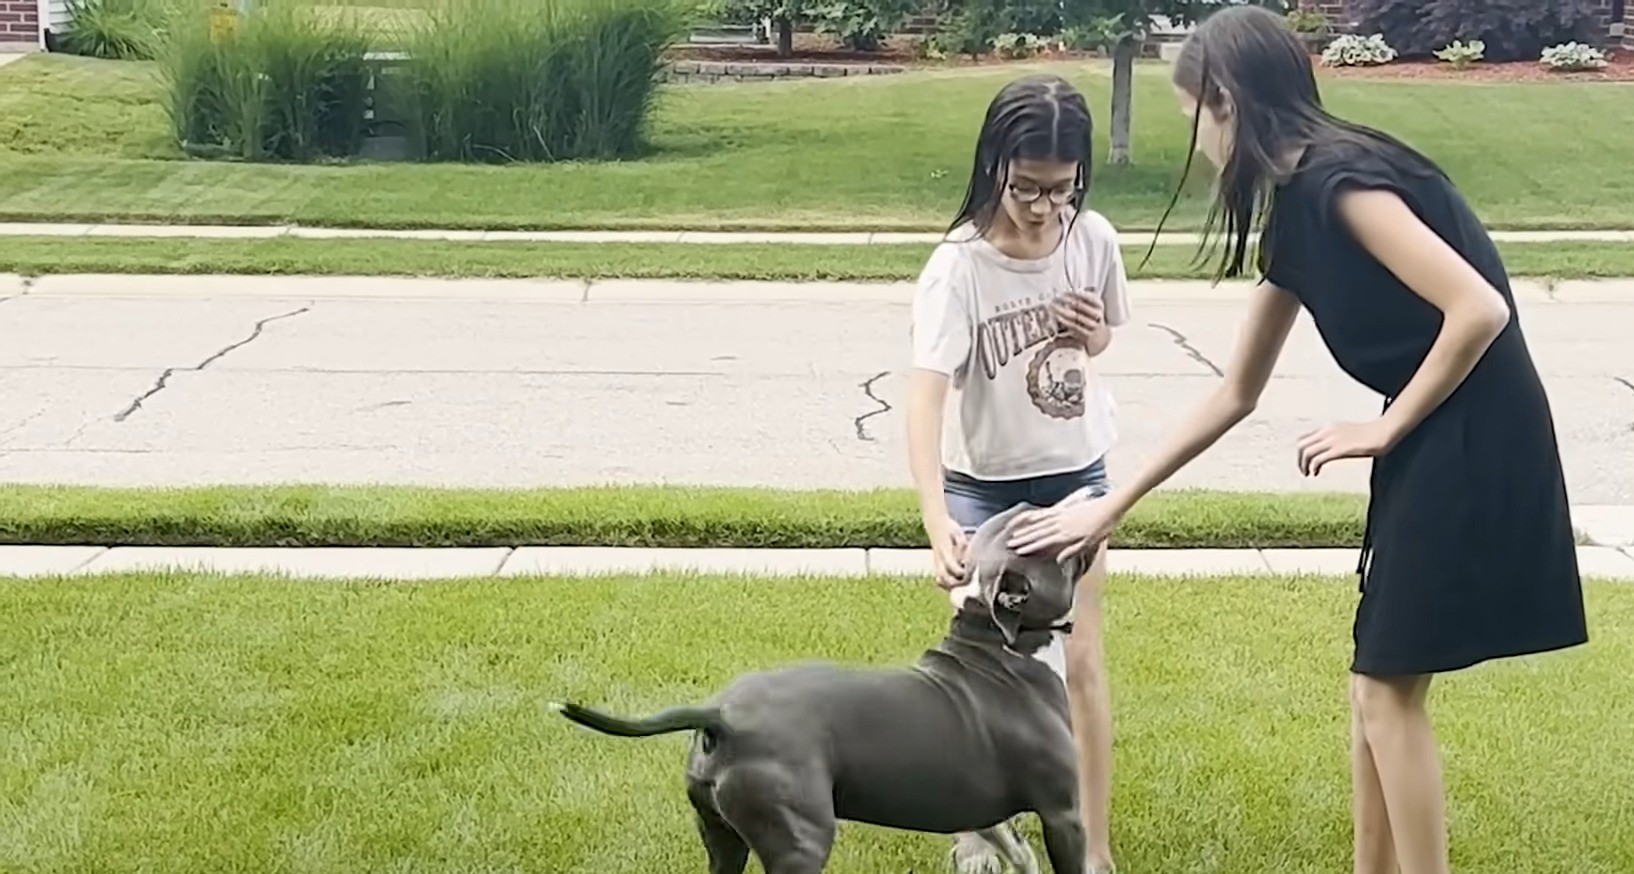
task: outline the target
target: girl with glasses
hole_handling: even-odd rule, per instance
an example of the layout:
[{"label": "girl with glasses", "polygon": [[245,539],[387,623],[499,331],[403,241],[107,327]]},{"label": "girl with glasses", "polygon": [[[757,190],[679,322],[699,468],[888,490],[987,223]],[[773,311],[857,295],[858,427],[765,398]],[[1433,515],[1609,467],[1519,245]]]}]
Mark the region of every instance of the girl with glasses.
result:
[{"label": "girl with glasses", "polygon": [[[1115,230],[1104,217],[1082,206],[1090,180],[1092,120],[1082,95],[1059,76],[1030,76],[1008,84],[993,98],[979,133],[967,193],[949,232],[922,270],[912,307],[912,359],[907,406],[909,461],[939,583],[962,601],[969,534],[987,520],[1022,502],[1048,507],[1075,493],[1098,496],[1108,487],[1104,456],[1116,440],[1113,398],[1093,365],[1111,341],[1112,328],[1130,319],[1126,280]],[[1065,678],[1079,761],[1080,805],[1086,831],[1086,872],[1098,874],[1112,870],[1108,824],[1111,746],[1110,702],[1102,662],[1100,589],[1105,577],[1103,553],[1079,583],[1074,612],[1044,655]],[[993,851],[976,835],[959,835],[953,848],[956,867],[965,872],[999,870]]]}]

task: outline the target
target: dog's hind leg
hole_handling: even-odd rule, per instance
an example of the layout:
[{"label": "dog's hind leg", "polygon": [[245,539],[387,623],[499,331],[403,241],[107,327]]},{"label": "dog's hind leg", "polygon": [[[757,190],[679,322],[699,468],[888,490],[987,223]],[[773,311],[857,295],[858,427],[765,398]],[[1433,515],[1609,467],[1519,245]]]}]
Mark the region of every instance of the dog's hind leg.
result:
[{"label": "dog's hind leg", "polygon": [[751,769],[740,767],[724,778],[714,794],[722,815],[752,848],[766,874],[820,874],[827,863],[836,830],[831,785],[825,775],[794,773],[788,768],[773,765]]},{"label": "dog's hind leg", "polygon": [[695,810],[695,822],[708,856],[709,874],[742,874],[748,863],[749,847],[745,841],[721,815],[715,806],[712,787],[705,784],[690,784],[688,788],[688,796]]},{"label": "dog's hind leg", "polygon": [[1040,874],[1037,859],[1030,846],[1015,829],[1012,823],[1004,823],[989,829],[980,830],[976,833],[991,845],[1015,874]]}]

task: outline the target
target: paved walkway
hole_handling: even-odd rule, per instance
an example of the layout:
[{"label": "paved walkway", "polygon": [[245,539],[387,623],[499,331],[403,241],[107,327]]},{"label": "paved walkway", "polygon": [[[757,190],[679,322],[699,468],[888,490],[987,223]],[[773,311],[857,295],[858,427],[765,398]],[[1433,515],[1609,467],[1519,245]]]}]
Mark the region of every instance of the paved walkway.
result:
[{"label": "paved walkway", "polygon": [[[278,574],[314,579],[373,578],[412,580],[488,577],[563,576],[570,577],[672,571],[710,574],[929,577],[929,551],[878,549],[789,550],[775,549],[656,549],[577,547],[463,548],[198,548],[63,546],[0,546],[0,576],[41,577],[169,570]],[[1190,576],[1277,576],[1318,575],[1350,579],[1357,561],[1355,549],[1194,550],[1112,550],[1107,561],[1113,575]],[[1586,578],[1634,581],[1634,549],[1605,546],[1579,547],[1580,568]]]},{"label": "paved walkway", "polygon": [[[248,226],[50,223],[0,223],[0,236],[51,236],[105,238],[161,237],[168,238],[255,239],[284,238],[319,239],[364,239],[368,238],[492,242],[659,243],[716,244],[773,243],[820,245],[876,245],[934,243],[942,237],[937,233],[870,232],[848,233],[665,231],[495,231],[436,229],[384,229],[304,227],[292,225],[252,225]],[[1502,242],[1634,242],[1634,230],[1586,230],[1578,231],[1494,231],[1491,236]],[[1198,234],[1186,232],[1165,232],[1158,240],[1158,245],[1197,245]],[[1120,242],[1128,245],[1150,244],[1151,232],[1131,231],[1120,234]]]},{"label": "paved walkway", "polygon": [[[166,485],[302,482],[500,487],[641,483],[854,488],[906,485],[902,408],[911,286],[904,284],[673,283],[173,276],[52,277],[0,280],[0,482]],[[1523,321],[1551,394],[1574,504],[1634,505],[1634,283],[1522,284]],[[1101,366],[1120,404],[1121,441],[1108,461],[1115,477],[1141,464],[1196,400],[1217,384],[1235,334],[1246,285],[1140,281],[1133,286],[1134,322],[1120,330]],[[1365,491],[1367,465],[1344,461],[1313,480],[1298,475],[1294,445],[1299,435],[1325,422],[1377,415],[1380,400],[1339,372],[1309,323],[1301,321],[1259,411],[1171,482],[1173,486],[1239,490]]]}]

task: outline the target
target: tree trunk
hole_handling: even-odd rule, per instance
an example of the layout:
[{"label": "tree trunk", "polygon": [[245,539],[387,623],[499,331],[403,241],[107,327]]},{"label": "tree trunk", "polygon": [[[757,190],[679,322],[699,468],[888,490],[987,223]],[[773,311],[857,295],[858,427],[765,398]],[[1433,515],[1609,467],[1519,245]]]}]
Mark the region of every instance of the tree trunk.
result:
[{"label": "tree trunk", "polygon": [[793,55],[793,21],[787,17],[779,17],[776,22],[777,26],[777,54],[781,57],[788,57]]},{"label": "tree trunk", "polygon": [[1140,50],[1141,41],[1137,39],[1123,39],[1113,47],[1113,73],[1112,84],[1110,150],[1108,158],[1109,164],[1121,166],[1132,163],[1131,141],[1132,91],[1133,64]]}]

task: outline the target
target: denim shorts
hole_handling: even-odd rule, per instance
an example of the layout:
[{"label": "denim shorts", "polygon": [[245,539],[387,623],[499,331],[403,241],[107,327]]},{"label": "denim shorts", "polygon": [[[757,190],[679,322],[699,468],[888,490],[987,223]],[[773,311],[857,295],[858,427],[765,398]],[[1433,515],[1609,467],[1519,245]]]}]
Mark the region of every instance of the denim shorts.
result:
[{"label": "denim shorts", "polygon": [[1051,506],[1082,489],[1088,488],[1092,497],[1102,496],[1111,488],[1103,459],[1099,459],[1084,468],[1074,471],[1016,480],[980,480],[955,471],[944,470],[944,495],[949,513],[967,532],[972,532],[989,519],[1023,502],[1042,507]]},{"label": "denim shorts", "polygon": [[[1023,502],[1042,507],[1053,505],[1082,489],[1088,488],[1091,497],[1099,497],[1109,492],[1110,486],[1103,458],[1075,471],[1017,480],[981,480],[950,470],[943,471],[945,501],[950,515],[968,533],[972,533],[985,521]],[[1066,616],[1051,626],[1060,642],[1071,633],[1076,612],[1076,594],[1073,605]],[[1063,651],[1057,646],[1048,660],[1058,661]],[[1064,674],[1064,663],[1053,666]]]}]

